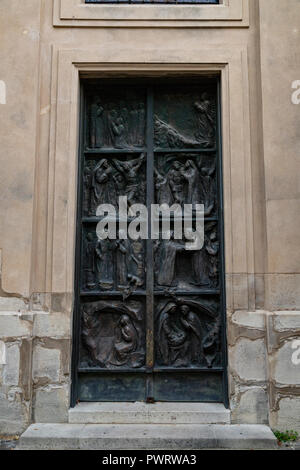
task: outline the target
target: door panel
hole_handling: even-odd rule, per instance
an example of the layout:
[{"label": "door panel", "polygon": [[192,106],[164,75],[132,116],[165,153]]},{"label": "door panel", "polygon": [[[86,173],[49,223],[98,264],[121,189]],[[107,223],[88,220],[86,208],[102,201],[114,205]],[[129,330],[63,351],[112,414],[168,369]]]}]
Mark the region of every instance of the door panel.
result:
[{"label": "door panel", "polygon": [[[201,401],[227,401],[225,331],[225,311],[221,169],[218,79],[195,79],[188,83],[182,81],[114,80],[86,80],[82,82],[81,137],[79,160],[79,182],[77,238],[74,331],[72,405],[78,401]],[[170,223],[171,239],[124,240],[119,238],[121,223],[118,206],[119,196],[127,196],[127,210],[135,203],[145,204],[150,212],[151,204],[179,204],[183,209],[185,204],[191,204],[190,223],[195,224],[195,204],[204,204],[205,232],[203,249],[196,251],[185,250],[186,239],[174,235],[174,219]],[[99,240],[96,231],[97,224],[101,219],[96,209],[101,203],[115,206],[118,223],[116,240]]]}]

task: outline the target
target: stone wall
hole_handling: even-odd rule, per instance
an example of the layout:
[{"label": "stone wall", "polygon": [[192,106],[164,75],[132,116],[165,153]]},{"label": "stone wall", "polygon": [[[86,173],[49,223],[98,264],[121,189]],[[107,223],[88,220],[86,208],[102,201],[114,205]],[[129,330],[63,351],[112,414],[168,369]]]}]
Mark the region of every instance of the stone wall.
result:
[{"label": "stone wall", "polygon": [[11,297],[1,298],[0,299],[0,435],[17,435],[24,431],[31,422],[66,422],[68,415],[70,387],[70,354],[71,348],[69,315],[60,308],[60,312],[34,311],[30,309],[30,305],[19,299]]},{"label": "stone wall", "polygon": [[238,311],[228,317],[229,374],[230,398],[233,423],[265,424],[269,422],[273,429],[291,429],[300,430],[299,410],[300,392],[300,312],[287,312],[283,311],[273,312],[260,311],[252,312]]}]

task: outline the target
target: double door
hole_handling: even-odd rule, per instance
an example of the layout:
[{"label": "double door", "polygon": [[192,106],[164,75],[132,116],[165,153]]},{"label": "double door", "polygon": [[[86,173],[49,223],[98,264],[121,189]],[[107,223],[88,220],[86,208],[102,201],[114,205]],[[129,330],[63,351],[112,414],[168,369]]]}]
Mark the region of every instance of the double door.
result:
[{"label": "double door", "polygon": [[[219,108],[219,84],[217,78],[199,79],[189,81],[173,80],[86,80],[82,82],[81,117],[81,137],[79,157],[76,271],[73,358],[73,406],[76,401],[183,401],[226,402],[225,303],[224,292],[222,186]],[[152,204],[178,205],[183,208],[186,203],[192,208],[190,215],[192,223],[196,216],[196,204],[204,205],[204,244],[200,250],[187,250],[185,237],[175,237],[174,220],[170,220],[170,237],[151,237],[149,218],[147,239],[124,238],[124,220],[120,219],[119,196],[126,197],[126,208],[128,212],[127,229],[132,221],[131,209],[136,204],[144,204],[150,215]],[[116,209],[116,239],[101,239],[96,230],[104,215],[98,215],[101,204],[109,204]]]}]

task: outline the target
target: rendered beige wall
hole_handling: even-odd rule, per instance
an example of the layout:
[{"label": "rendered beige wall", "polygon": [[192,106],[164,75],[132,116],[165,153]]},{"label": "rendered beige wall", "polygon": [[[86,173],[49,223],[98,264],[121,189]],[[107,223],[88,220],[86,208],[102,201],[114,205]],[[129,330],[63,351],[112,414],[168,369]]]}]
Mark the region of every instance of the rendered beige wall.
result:
[{"label": "rendered beige wall", "polygon": [[260,4],[261,48],[262,101],[263,113],[263,143],[265,170],[266,226],[267,235],[266,294],[266,306],[270,309],[300,309],[300,212],[299,208],[300,188],[300,161],[299,156],[300,128],[299,124],[300,114],[300,106],[292,103],[291,98],[292,90],[292,83],[300,78],[300,56],[299,52],[300,34],[300,13],[299,2],[279,1],[274,0],[266,1],[261,0]]},{"label": "rendered beige wall", "polygon": [[[299,317],[300,304],[299,195],[299,107],[291,103],[291,82],[300,78],[299,55],[300,6],[298,0],[256,0],[240,1],[241,8],[236,0],[227,20],[219,18],[187,22],[166,18],[165,22],[134,20],[107,21],[65,18],[67,9],[60,18],[59,2],[50,0],[2,0],[0,6],[0,30],[1,50],[0,80],[6,81],[6,105],[0,104],[1,122],[1,152],[0,245],[2,264],[0,304],[0,365],[0,433],[18,433],[31,421],[66,421],[69,403],[73,273],[74,269],[72,221],[75,215],[77,121],[76,116],[78,71],[71,60],[98,62],[109,68],[113,62],[127,63],[127,72],[134,67],[130,61],[167,67],[172,64],[180,70],[204,61],[209,70],[209,53],[216,58],[219,50],[231,51],[220,54],[227,104],[236,103],[231,111],[231,120],[243,114],[243,130],[239,124],[229,130],[229,118],[224,121],[224,138],[229,135],[224,182],[226,197],[225,203],[228,309],[229,370],[232,415],[235,422],[267,422],[286,427],[293,421],[293,407],[299,406],[300,389],[299,368],[291,363],[292,341],[300,336]],[[240,50],[240,59],[226,66],[226,56],[237,56]],[[66,256],[55,250],[59,245],[68,247]],[[69,77],[74,81],[73,93],[68,97]],[[63,6],[79,4],[80,0],[68,0]],[[241,229],[230,223],[238,219]],[[70,106],[74,111],[69,125]],[[58,75],[62,69],[71,75]],[[285,375],[278,372],[278,368],[288,371]],[[284,328],[277,318],[283,317]],[[240,149],[235,146],[243,141]]]}]

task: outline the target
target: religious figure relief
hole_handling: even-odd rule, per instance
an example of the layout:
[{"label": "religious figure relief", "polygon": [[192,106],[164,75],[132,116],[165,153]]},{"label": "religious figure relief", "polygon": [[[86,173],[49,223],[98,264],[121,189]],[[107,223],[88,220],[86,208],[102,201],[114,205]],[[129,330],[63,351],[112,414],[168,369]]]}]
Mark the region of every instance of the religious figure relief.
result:
[{"label": "religious figure relief", "polygon": [[[172,301],[165,302],[158,312],[157,345],[157,357],[158,363],[166,366],[185,367],[196,367],[202,365],[212,366],[217,356],[217,341],[219,337],[219,331],[214,327],[218,323],[216,320],[216,315],[214,311],[206,307],[196,300],[180,298],[170,292],[172,297]],[[204,359],[204,355],[208,353],[208,358]]]},{"label": "religious figure relief", "polygon": [[[178,102],[172,104],[169,110],[169,119],[174,122],[167,122],[156,114],[154,118],[154,140],[156,148],[175,148],[179,149],[190,148],[210,148],[215,146],[216,140],[216,103],[207,92],[203,92],[197,100],[186,102],[184,105],[182,101],[183,96],[179,97]],[[182,126],[180,123],[180,116],[184,113],[191,124],[190,129],[192,130],[188,136],[188,130],[178,131]],[[166,108],[169,108],[169,97],[165,100]],[[164,111],[161,109],[159,114],[164,114]],[[187,96],[186,99],[188,100],[191,98]]]},{"label": "religious figure relief", "polygon": [[98,279],[98,283],[101,290],[112,290],[114,283],[114,259],[113,255],[114,245],[110,239],[106,239],[104,240],[98,240],[96,248],[96,262]]},{"label": "religious figure relief", "polygon": [[166,204],[170,206],[172,205],[172,195],[170,185],[169,187],[168,181],[166,177],[159,173],[159,172],[156,168],[154,169],[155,173],[155,182],[156,198],[156,202],[161,205]]},{"label": "religious figure relief", "polygon": [[91,190],[90,203],[90,213],[94,216],[96,213],[97,207],[101,204],[116,204],[117,200],[117,194],[114,181],[113,174],[113,168],[111,164],[106,158],[101,159],[95,167],[92,174],[90,192]]},{"label": "religious figure relief", "polygon": [[97,101],[90,106],[90,144],[92,148],[98,147],[102,147],[104,142],[104,126],[103,117],[104,109],[100,101],[96,100]]},{"label": "religious figure relief", "polygon": [[156,276],[156,281],[159,286],[164,286],[169,287],[173,286],[175,278],[176,264],[176,258],[178,253],[183,253],[185,250],[185,246],[182,240],[174,240],[174,233],[171,233],[170,240],[163,240],[155,245],[154,253],[154,257]]},{"label": "religious figure relief", "polygon": [[96,287],[97,279],[96,256],[96,250],[98,243],[97,239],[95,239],[92,233],[88,233],[86,237],[85,248],[85,255],[83,259],[83,267],[85,278],[85,285],[88,290],[94,289]]},{"label": "religious figure relief", "polygon": [[206,335],[203,340],[202,348],[207,367],[211,368],[216,361],[220,352],[220,344],[221,346],[220,334],[221,322],[219,316],[215,322],[211,324]]},{"label": "religious figure relief", "polygon": [[157,116],[155,116],[154,127],[154,143],[157,148],[194,148],[199,147],[199,143],[197,140],[191,139],[181,133],[171,125],[165,122]]},{"label": "religious figure relief", "polygon": [[92,290],[97,291],[120,290],[123,294],[124,301],[139,288],[143,286],[145,281],[144,254],[143,244],[140,240],[136,241],[118,239],[114,241],[108,239],[104,240],[98,240],[96,235],[89,231],[84,238],[83,264],[84,270],[84,288],[88,291]]},{"label": "religious figure relief", "polygon": [[216,122],[216,106],[214,102],[210,99],[208,93],[204,92],[201,96],[199,101],[196,101],[194,106],[197,114],[198,120],[198,132],[195,136],[200,145],[205,148],[213,147],[215,144]]},{"label": "religious figure relief", "polygon": [[145,107],[143,102],[133,102],[127,106],[121,100],[118,104],[111,102],[106,102],[107,98],[100,100],[99,98],[90,104],[90,129],[89,144],[90,148],[110,148],[123,149],[135,147],[142,147],[144,144],[145,126],[146,122],[145,115]]},{"label": "religious figure relief", "polygon": [[199,194],[200,184],[199,171],[194,160],[190,159],[191,160],[187,160],[182,170],[182,174],[184,178],[187,183],[187,194],[185,199],[187,204],[195,204],[199,203],[200,198]]},{"label": "religious figure relief", "polygon": [[173,198],[174,202],[177,204],[183,205],[185,201],[185,196],[184,192],[185,186],[185,178],[183,173],[184,169],[183,164],[179,161],[176,160],[173,164],[167,175],[169,184]]},{"label": "religious figure relief", "polygon": [[124,121],[122,117],[118,117],[116,120],[111,123],[112,128],[113,140],[113,144],[115,148],[120,149],[125,148],[127,147],[127,143],[125,137],[125,133],[126,129],[124,123]]},{"label": "religious figure relief", "polygon": [[139,158],[127,160],[121,160],[110,158],[103,158],[99,161],[88,161],[84,169],[83,181],[84,185],[83,198],[83,214],[90,216],[95,216],[97,209],[100,204],[111,204],[117,208],[119,196],[127,196],[129,207],[134,204],[139,202],[143,202],[145,198],[145,185],[143,168],[143,164],[145,160],[145,155],[141,154]]},{"label": "religious figure relief", "polygon": [[213,222],[205,225],[204,245],[201,250],[195,251],[192,255],[192,263],[194,279],[193,284],[204,287],[213,288],[217,288],[219,284],[219,242],[217,236],[217,230],[216,223]]},{"label": "religious figure relief", "polygon": [[82,310],[82,339],[81,362],[89,366],[97,365],[98,367],[112,369],[123,367],[136,368],[142,367],[145,362],[144,327],[144,316],[142,312],[142,304],[139,302],[132,302],[125,304],[118,301],[99,301],[83,305]]},{"label": "religious figure relief", "polygon": [[159,205],[165,203],[171,206],[175,203],[180,205],[191,204],[195,207],[196,204],[204,204],[204,216],[211,216],[215,210],[215,188],[216,168],[215,157],[201,156],[196,156],[192,154],[182,154],[180,160],[175,158],[172,154],[163,157],[159,157],[158,163],[155,169],[155,179],[156,201]]},{"label": "religious figure relief", "polygon": [[98,240],[95,233],[88,232],[85,237],[83,259],[85,277],[85,281],[84,285],[87,290],[112,290],[114,283],[114,243],[108,239],[104,240]]},{"label": "religious figure relief", "polygon": [[124,300],[130,296],[137,288],[144,285],[144,274],[143,251],[141,242],[133,242],[127,239],[125,240],[117,240],[115,243],[117,254],[117,259],[116,263],[117,267],[117,277],[118,289],[122,290]]},{"label": "religious figure relief", "polygon": [[109,359],[110,364],[118,366],[127,364],[131,353],[133,353],[136,351],[138,342],[138,335],[133,323],[128,315],[123,314],[120,318],[117,324],[116,338],[113,347],[112,353]]},{"label": "religious figure relief", "polygon": [[145,154],[142,153],[139,158],[131,160],[126,161],[122,161],[114,159],[113,163],[115,167],[123,177],[125,182],[125,194],[127,197],[129,207],[138,202],[141,202],[140,195],[140,182],[138,178],[138,174],[140,169],[142,165],[145,161]]},{"label": "religious figure relief", "polygon": [[82,207],[83,213],[84,215],[88,215],[91,207],[91,187],[93,172],[93,168],[92,170],[91,164],[84,166],[83,175],[83,196]]},{"label": "religious figure relief", "polygon": [[215,209],[216,193],[216,163],[215,159],[208,159],[202,158],[198,163],[198,167],[200,172],[201,196],[201,200],[204,205],[205,217],[211,216]]}]

